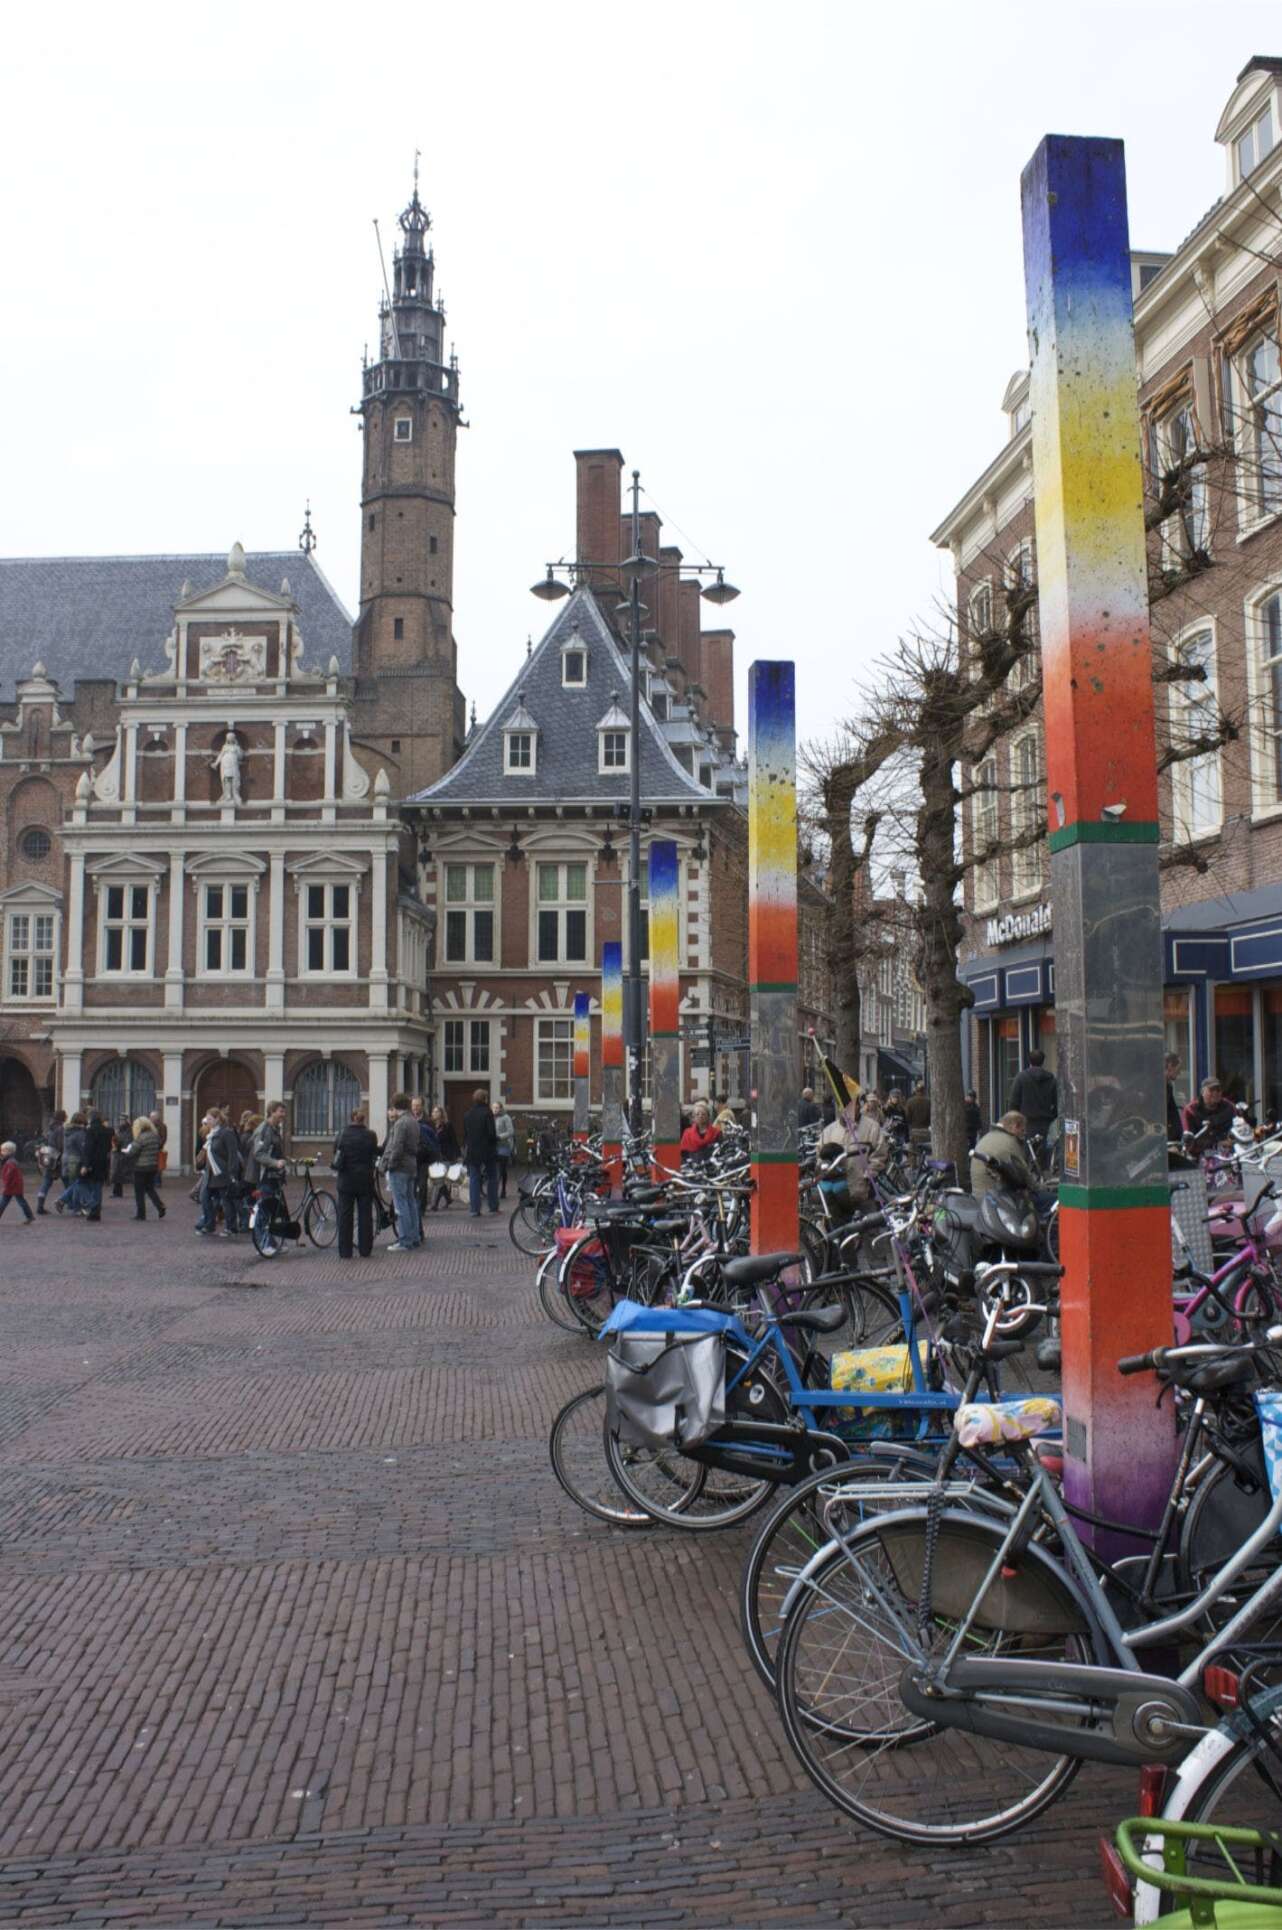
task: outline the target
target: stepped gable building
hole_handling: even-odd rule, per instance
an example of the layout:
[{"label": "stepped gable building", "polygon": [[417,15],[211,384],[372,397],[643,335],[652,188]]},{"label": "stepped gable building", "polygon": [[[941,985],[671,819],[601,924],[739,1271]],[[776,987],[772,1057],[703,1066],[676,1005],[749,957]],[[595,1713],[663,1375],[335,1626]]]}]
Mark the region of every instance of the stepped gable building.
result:
[{"label": "stepped gable building", "polygon": [[[621,580],[602,560],[625,556],[631,522],[620,514],[621,454],[611,450],[578,452],[577,586],[488,719],[472,733],[455,769],[407,802],[419,820],[425,897],[436,918],[433,1001],[439,1025],[438,1062],[447,1108],[458,1115],[478,1084],[504,1100],[525,1126],[567,1120],[572,1107],[573,1002],[579,990],[593,996],[592,1098],[600,1103],[599,977],[602,946],[613,938],[626,947],[627,807],[632,757],[640,756],[644,856],[652,836],[673,838],[679,852],[683,1100],[746,1090],[747,849],[745,769],[734,757],[733,633],[701,630],[698,585],[654,573],[642,593],[648,619],[639,746],[631,744],[629,657],[615,624]],[[823,893],[803,880],[802,983],[812,1002],[802,1022],[831,1031],[822,943]],[[680,553],[661,545],[658,518],[643,517],[642,552],[676,563]],[[642,870],[643,970],[649,908]]]},{"label": "stepped gable building", "polygon": [[[1132,282],[1154,650],[1159,751],[1212,735],[1221,709],[1236,723],[1234,739],[1162,770],[1161,783],[1166,1047],[1182,1059],[1181,1100],[1211,1071],[1268,1119],[1282,1115],[1282,365],[1277,258],[1282,234],[1282,59],[1254,55],[1238,76],[1214,134],[1223,156],[1225,191],[1172,253],[1134,251]],[[1030,1049],[1040,1045],[1055,1064],[1054,939],[1044,844],[1002,848],[1044,816],[1041,703],[967,775],[974,789],[964,829],[969,852],[994,854],[967,873],[969,937],[961,972],[975,997],[962,1039],[985,1112],[998,1114]],[[935,531],[931,540],[952,551],[956,572],[959,633],[971,641],[1002,619],[1004,591],[1036,579],[1028,376],[1021,370],[1006,387],[1006,442]]]},{"label": "stepped gable building", "polygon": [[95,1102],[110,1117],[164,1107],[175,1163],[190,1157],[199,1116],[214,1102],[258,1109],[279,1096],[290,1102],[295,1143],[325,1144],[361,1098],[380,1116],[394,1088],[431,1089],[434,1036],[429,999],[430,915],[419,893],[415,847],[395,800],[448,770],[462,742],[452,627],[452,533],[459,371],[443,352],[444,309],[433,298],[427,219],[416,189],[404,214],[391,303],[382,307],[379,358],[364,369],[361,606],[356,627],[317,565],[309,526],[299,551],[244,554],[0,560],[0,677],[16,690],[0,713],[0,1127],[35,1132],[53,1107]]}]

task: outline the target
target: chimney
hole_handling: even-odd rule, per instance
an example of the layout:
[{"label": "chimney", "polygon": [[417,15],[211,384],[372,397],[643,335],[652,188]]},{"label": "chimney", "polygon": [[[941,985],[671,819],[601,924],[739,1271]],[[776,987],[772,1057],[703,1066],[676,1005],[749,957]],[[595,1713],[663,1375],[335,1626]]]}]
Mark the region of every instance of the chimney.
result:
[{"label": "chimney", "polygon": [[687,579],[679,581],[678,596],[679,628],[676,653],[684,666],[690,684],[700,683],[701,602],[699,582]]},{"label": "chimney", "polygon": [[621,486],[624,458],[618,449],[575,450],[576,476],[576,563],[597,565],[582,572],[580,577],[597,593],[616,597],[621,591],[621,578],[617,569],[599,567],[619,562],[624,555],[620,513]]},{"label": "chimney", "polygon": [[[657,570],[650,570],[641,578],[640,593],[643,607],[642,620],[642,631],[657,629],[659,624],[660,580]],[[641,552],[657,561],[660,557],[661,539],[661,520],[653,510],[642,510],[639,516],[639,545]],[[621,516],[621,538],[624,554],[630,549],[630,512]]]},{"label": "chimney", "polygon": [[706,720],[714,729],[723,749],[733,754],[735,743],[734,706],[734,632],[731,628],[703,631],[701,639],[699,680],[707,693]]},{"label": "chimney", "polygon": [[655,626],[658,630],[667,656],[677,656],[680,629],[679,606],[679,568],[683,553],[677,546],[663,546],[659,552],[659,560],[663,568],[659,586],[658,608],[655,614]]}]

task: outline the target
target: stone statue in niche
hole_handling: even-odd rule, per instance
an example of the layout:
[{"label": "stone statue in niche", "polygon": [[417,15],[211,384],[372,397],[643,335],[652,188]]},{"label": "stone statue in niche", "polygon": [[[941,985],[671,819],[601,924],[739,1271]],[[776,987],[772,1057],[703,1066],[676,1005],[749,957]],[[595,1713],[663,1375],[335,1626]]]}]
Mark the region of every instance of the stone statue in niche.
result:
[{"label": "stone statue in niche", "polygon": [[217,772],[221,785],[221,803],[225,805],[238,805],[242,803],[241,784],[241,774],[243,754],[240,742],[234,728],[229,728],[221,746],[209,767]]}]

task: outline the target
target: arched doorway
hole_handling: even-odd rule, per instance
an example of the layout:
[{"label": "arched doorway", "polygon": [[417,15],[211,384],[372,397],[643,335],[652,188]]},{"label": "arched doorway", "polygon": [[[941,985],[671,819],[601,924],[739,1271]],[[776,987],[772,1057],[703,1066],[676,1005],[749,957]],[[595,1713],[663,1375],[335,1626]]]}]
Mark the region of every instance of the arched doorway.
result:
[{"label": "arched doorway", "polygon": [[207,1066],[199,1076],[195,1091],[196,1102],[193,1124],[194,1131],[198,1134],[201,1119],[212,1108],[227,1109],[232,1124],[236,1125],[244,1111],[257,1112],[261,1108],[254,1073],[244,1065],[232,1059],[220,1059]]},{"label": "arched doorway", "polygon": [[44,1108],[32,1074],[23,1062],[13,1057],[2,1057],[0,1061],[0,1135],[17,1141],[25,1136],[39,1133],[43,1123]]}]

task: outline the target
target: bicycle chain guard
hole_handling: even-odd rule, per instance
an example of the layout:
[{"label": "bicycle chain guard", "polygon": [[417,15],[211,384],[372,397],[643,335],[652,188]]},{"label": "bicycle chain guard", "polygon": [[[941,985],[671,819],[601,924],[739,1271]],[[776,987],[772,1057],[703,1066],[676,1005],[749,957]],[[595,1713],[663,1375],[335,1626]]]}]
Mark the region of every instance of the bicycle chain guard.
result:
[{"label": "bicycle chain guard", "polygon": [[712,1437],[683,1451],[688,1458],[736,1475],[795,1485],[823,1467],[841,1467],[850,1457],[848,1444],[837,1436],[789,1423],[727,1419]]},{"label": "bicycle chain guard", "polygon": [[[1193,1743],[1188,1728],[1201,1735],[1209,1726],[1195,1696],[1170,1678],[1109,1667],[993,1657],[956,1658],[948,1667],[946,1686],[940,1688],[930,1667],[911,1662],[900,1677],[900,1695],[912,1714],[939,1725],[1079,1759],[1134,1767],[1183,1760]],[[1024,1703],[1027,1713],[1013,1711],[1011,1702]],[[986,1702],[984,1696],[1002,1696],[1001,1704]]]}]

